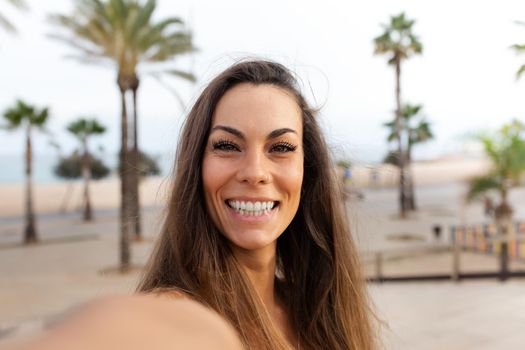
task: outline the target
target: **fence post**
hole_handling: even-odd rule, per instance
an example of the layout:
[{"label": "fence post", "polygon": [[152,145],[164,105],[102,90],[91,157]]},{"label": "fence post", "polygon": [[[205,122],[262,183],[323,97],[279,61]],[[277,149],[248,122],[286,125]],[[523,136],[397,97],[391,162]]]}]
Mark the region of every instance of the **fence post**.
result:
[{"label": "fence post", "polygon": [[500,263],[500,273],[499,277],[500,281],[504,281],[509,278],[508,277],[508,243],[506,239],[505,239],[501,242]]},{"label": "fence post", "polygon": [[460,259],[460,249],[459,240],[457,236],[457,229],[454,225],[451,228],[451,238],[453,246],[453,260],[452,273],[451,277],[455,282],[459,281]]},{"label": "fence post", "polygon": [[379,252],[375,254],[375,261],[376,273],[376,277],[378,282],[382,282],[383,275],[382,272],[382,253]]}]

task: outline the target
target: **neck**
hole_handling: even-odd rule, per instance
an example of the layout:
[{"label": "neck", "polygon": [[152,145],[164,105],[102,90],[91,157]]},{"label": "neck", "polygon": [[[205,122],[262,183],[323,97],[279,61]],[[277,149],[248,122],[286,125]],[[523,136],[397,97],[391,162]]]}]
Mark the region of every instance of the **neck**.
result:
[{"label": "neck", "polygon": [[235,252],[236,257],[243,268],[254,288],[265,305],[270,310],[273,308],[276,302],[275,297],[275,276],[276,262],[275,245],[256,251],[239,250]]},{"label": "neck", "polygon": [[297,344],[297,338],[293,331],[285,308],[280,301],[276,298],[275,287],[276,253],[276,245],[257,251],[253,251],[239,250],[235,252],[235,256],[243,268],[254,288],[261,299],[276,327],[281,331],[283,336],[292,344]]}]

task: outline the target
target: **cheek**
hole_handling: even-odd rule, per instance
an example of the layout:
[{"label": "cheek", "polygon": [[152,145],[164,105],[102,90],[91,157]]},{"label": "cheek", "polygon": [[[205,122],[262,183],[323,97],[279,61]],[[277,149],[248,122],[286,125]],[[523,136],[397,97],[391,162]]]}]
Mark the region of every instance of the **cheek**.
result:
[{"label": "cheek", "polygon": [[210,158],[205,155],[202,165],[202,183],[203,187],[206,210],[212,221],[217,227],[220,227],[220,223],[217,214],[217,210],[215,202],[215,195],[218,190],[221,186],[221,180],[219,176],[220,172],[217,172],[217,162]]},{"label": "cheek", "polygon": [[218,192],[225,186],[231,177],[232,167],[229,163],[211,156],[205,156],[203,160],[202,169],[202,179],[205,198],[209,209],[213,209],[214,199],[217,199]]},{"label": "cheek", "polygon": [[302,190],[303,178],[304,172],[302,166],[296,175],[294,183],[297,196],[300,197],[301,191]]},{"label": "cheek", "polygon": [[212,160],[205,156],[203,161],[202,168],[202,180],[205,198],[208,209],[211,209],[212,205],[212,199],[215,192],[219,185],[217,180],[218,180],[217,176],[214,176],[216,166]]},{"label": "cheek", "polygon": [[292,199],[299,201],[301,192],[304,174],[303,163],[302,159],[296,161],[293,165],[288,168],[286,172],[283,172],[281,179],[283,184],[287,189]]}]

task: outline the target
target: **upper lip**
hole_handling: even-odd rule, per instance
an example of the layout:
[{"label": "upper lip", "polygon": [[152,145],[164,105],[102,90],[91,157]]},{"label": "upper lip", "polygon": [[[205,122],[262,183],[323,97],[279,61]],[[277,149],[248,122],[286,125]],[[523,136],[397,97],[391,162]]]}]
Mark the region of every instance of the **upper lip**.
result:
[{"label": "upper lip", "polygon": [[231,197],[227,199],[228,201],[232,200],[248,202],[267,202],[271,201],[273,202],[277,202],[277,200],[265,197],[254,197],[240,196],[238,197]]}]

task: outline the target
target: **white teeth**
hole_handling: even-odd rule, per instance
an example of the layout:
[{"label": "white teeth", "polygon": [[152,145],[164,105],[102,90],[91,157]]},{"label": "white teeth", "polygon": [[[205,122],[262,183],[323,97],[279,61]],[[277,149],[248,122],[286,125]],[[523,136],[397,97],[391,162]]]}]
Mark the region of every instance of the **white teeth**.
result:
[{"label": "white teeth", "polygon": [[259,216],[267,214],[273,209],[274,205],[274,201],[262,202],[247,202],[235,200],[229,200],[228,203],[230,207],[236,210],[239,214],[247,216]]}]

